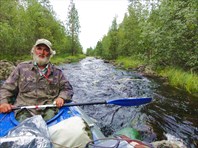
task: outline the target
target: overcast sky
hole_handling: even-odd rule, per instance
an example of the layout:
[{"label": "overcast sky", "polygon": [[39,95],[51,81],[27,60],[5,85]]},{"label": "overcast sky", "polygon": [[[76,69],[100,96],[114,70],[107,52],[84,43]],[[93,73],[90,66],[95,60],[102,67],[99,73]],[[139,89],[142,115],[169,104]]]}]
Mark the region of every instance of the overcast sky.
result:
[{"label": "overcast sky", "polygon": [[[84,51],[88,48],[91,47],[95,47],[97,43],[97,41],[101,40],[104,35],[108,32],[109,28],[111,25],[114,17],[117,16],[117,21],[118,23],[122,22],[124,15],[127,11],[128,5],[128,0],[74,0],[75,5],[78,12],[80,25],[81,26],[80,31],[81,31],[79,36],[80,42],[83,47]],[[51,3],[55,12],[60,20],[65,22],[67,18],[69,3],[70,5],[70,0],[50,0]]]}]

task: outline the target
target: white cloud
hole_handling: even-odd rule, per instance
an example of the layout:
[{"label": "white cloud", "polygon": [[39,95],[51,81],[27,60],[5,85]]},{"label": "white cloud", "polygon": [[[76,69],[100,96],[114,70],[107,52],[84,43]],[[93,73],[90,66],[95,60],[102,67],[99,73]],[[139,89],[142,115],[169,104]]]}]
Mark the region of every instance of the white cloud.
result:
[{"label": "white cloud", "polygon": [[[109,28],[111,25],[114,17],[117,16],[117,20],[119,24],[123,19],[124,15],[127,11],[128,4],[128,0],[74,0],[75,5],[78,12],[81,29],[80,27],[81,32],[79,36],[81,44],[85,50],[90,47],[95,47],[98,41],[108,32]],[[66,21],[68,8],[69,6],[70,0],[50,0],[50,1],[53,6],[54,10],[57,14],[58,18],[62,21]]]}]

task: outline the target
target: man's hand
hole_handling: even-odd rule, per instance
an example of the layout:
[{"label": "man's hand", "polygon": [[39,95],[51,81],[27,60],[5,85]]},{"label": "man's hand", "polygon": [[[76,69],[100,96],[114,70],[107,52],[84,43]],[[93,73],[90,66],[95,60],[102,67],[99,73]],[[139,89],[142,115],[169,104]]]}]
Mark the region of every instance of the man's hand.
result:
[{"label": "man's hand", "polygon": [[4,104],[0,104],[0,113],[6,113],[11,112],[13,107],[15,107],[13,105],[6,103],[2,103]]},{"label": "man's hand", "polygon": [[56,106],[60,108],[61,107],[64,105],[64,99],[60,98],[56,98],[58,99],[55,99],[55,102]]}]

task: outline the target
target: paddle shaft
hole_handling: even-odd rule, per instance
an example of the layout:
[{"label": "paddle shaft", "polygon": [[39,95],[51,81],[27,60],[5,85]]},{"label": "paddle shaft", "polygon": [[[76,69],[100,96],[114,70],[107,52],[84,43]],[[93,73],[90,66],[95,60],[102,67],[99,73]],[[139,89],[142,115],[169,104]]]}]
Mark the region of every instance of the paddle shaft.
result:
[{"label": "paddle shaft", "polygon": [[[125,98],[121,99],[112,100],[104,101],[94,102],[78,103],[67,103],[62,106],[68,106],[66,107],[73,106],[78,106],[91,105],[108,104],[123,106],[136,106],[144,104],[151,102],[152,98]],[[13,110],[22,109],[36,109],[50,107],[56,107],[56,105],[54,104],[46,104],[48,105],[43,105],[29,106],[25,106],[17,107],[13,108]]]},{"label": "paddle shaft", "polygon": [[[108,104],[107,103],[106,101],[101,101],[99,102],[93,102],[79,103],[69,103],[62,105],[66,107],[74,106],[78,106],[91,105]],[[41,105],[29,106],[24,106],[13,108],[13,110],[24,109],[36,109],[50,107],[56,107],[56,105],[54,104],[49,104],[45,105]]]}]

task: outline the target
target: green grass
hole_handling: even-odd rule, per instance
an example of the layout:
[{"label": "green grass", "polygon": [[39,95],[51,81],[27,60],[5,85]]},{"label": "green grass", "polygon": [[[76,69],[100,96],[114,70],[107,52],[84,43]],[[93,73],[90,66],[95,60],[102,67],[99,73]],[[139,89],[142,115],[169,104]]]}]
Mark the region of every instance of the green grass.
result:
[{"label": "green grass", "polygon": [[123,67],[127,69],[132,68],[136,68],[140,66],[145,64],[144,61],[137,59],[139,58],[131,57],[118,57],[120,58],[116,59],[116,64],[121,65],[119,64],[123,65]]},{"label": "green grass", "polygon": [[5,57],[1,56],[0,55],[0,60],[4,60],[12,62],[21,61],[27,61],[32,60],[32,58],[30,54],[29,55],[25,55],[18,57],[17,57],[10,55]]},{"label": "green grass", "polygon": [[169,81],[172,86],[184,89],[190,93],[193,94],[198,92],[198,75],[194,73],[188,72],[185,71],[180,69],[169,67],[170,68],[166,68],[160,71],[159,72],[160,75],[164,77],[167,77]]},{"label": "green grass", "polygon": [[62,63],[70,63],[77,62],[86,57],[86,55],[81,54],[79,55],[72,56],[68,55],[55,55],[55,56],[51,58],[51,62],[56,65],[58,65]]}]

